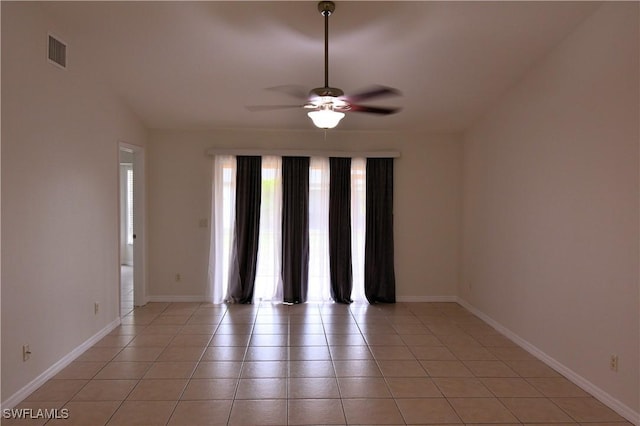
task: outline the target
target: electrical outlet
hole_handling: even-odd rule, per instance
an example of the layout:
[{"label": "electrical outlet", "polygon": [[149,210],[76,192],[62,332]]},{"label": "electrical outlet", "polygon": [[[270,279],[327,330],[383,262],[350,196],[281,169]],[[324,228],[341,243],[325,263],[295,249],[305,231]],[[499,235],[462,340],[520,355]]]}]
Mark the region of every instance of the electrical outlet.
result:
[{"label": "electrical outlet", "polygon": [[181,280],[181,275],[182,274],[178,273],[175,276],[175,280],[176,282],[180,282]]},{"label": "electrical outlet", "polygon": [[28,344],[27,345],[23,345],[22,349],[23,357],[23,361],[26,361],[30,359],[30,357],[31,353],[30,348]]},{"label": "electrical outlet", "polygon": [[94,302],[94,313],[96,316],[99,312],[99,302]]},{"label": "electrical outlet", "polygon": [[618,371],[619,362],[618,355],[612,354],[610,357],[610,363],[609,365],[611,370],[615,372],[619,372]]},{"label": "electrical outlet", "polygon": [[204,218],[199,220],[199,227],[202,228],[207,228],[208,226],[208,219]]}]

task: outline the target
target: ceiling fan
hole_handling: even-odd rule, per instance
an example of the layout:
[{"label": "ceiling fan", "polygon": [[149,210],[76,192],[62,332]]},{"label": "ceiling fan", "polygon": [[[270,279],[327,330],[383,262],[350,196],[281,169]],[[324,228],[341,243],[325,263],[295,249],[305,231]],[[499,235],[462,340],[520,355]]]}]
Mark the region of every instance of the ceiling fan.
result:
[{"label": "ceiling fan", "polygon": [[335,10],[335,5],[333,1],[319,1],[318,10],[324,18],[324,86],[312,89],[307,95],[293,86],[280,86],[269,89],[279,91],[307,100],[303,105],[258,105],[246,107],[252,111],[259,111],[290,108],[302,108],[310,110],[307,114],[311,119],[316,127],[327,129],[334,128],[345,115],[345,112],[360,112],[387,115],[398,112],[401,108],[391,107],[365,106],[359,102],[385,96],[401,95],[397,89],[384,86],[375,86],[364,91],[351,95],[345,95],[341,89],[328,86],[328,25],[329,17]]}]

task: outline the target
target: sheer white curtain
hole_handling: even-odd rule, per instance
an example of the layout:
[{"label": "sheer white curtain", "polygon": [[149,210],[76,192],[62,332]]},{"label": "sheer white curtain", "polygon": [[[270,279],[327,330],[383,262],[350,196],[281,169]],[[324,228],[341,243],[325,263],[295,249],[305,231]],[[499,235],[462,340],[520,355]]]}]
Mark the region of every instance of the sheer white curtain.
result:
[{"label": "sheer white curtain", "polygon": [[330,281],[328,212],[329,208],[329,184],[330,174],[329,159],[312,157],[310,161],[309,182],[309,276],[307,297],[309,301],[330,301]]},{"label": "sheer white curtain", "polygon": [[364,289],[364,263],[365,241],[366,219],[366,158],[353,158],[351,164],[351,221],[352,233],[351,237],[352,243],[352,265],[353,279],[352,300],[355,302],[365,302],[366,300]]},{"label": "sheer white curtain", "polygon": [[256,303],[262,300],[272,300],[278,302],[282,302],[281,257],[282,189],[282,157],[264,156],[262,160],[262,185],[259,240],[257,270],[254,292],[254,299]]},{"label": "sheer white curtain", "polygon": [[234,156],[215,156],[213,161],[212,184],[211,228],[210,248],[208,272],[209,287],[208,292],[208,299],[213,303],[223,303],[227,293],[231,243],[233,235],[235,212],[235,192],[236,162]]}]

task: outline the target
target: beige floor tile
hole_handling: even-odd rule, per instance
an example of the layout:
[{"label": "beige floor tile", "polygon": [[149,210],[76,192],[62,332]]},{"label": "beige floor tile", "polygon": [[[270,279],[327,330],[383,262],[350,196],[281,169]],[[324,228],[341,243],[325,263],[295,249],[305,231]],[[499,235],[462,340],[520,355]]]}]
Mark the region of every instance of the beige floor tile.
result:
[{"label": "beige floor tile", "polygon": [[68,409],[68,419],[61,418],[49,421],[46,425],[73,426],[100,426],[105,425],[119,406],[121,402],[117,401],[72,401],[65,405],[64,409]]},{"label": "beige floor tile", "polygon": [[491,347],[487,348],[490,352],[494,354],[498,359],[503,360],[533,360],[536,358],[525,350],[519,347],[515,346],[510,346],[506,347]]},{"label": "beige floor tile", "polygon": [[133,339],[129,344],[129,346],[165,347],[170,343],[173,338],[173,334],[140,334]]},{"label": "beige floor tile", "polygon": [[234,400],[232,407],[228,425],[284,425],[287,421],[287,401],[283,399],[271,400],[263,399],[265,400]]},{"label": "beige floor tile", "polygon": [[202,356],[201,361],[243,361],[246,349],[247,348],[242,347],[226,346],[220,347],[207,347],[204,352]]},{"label": "beige floor tile", "polygon": [[479,379],[471,378],[435,378],[433,381],[445,397],[492,397],[493,395],[482,383]]},{"label": "beige floor tile", "polygon": [[483,347],[471,346],[454,346],[449,349],[459,360],[467,361],[465,360],[496,360],[497,358],[494,354],[487,349]]},{"label": "beige floor tile", "polygon": [[394,398],[421,398],[442,397],[442,393],[440,391],[430,378],[419,378],[413,377],[409,378],[403,377],[391,377],[386,379],[389,388],[391,393]]},{"label": "beige floor tile", "polygon": [[361,378],[348,377],[344,378],[338,378],[338,384],[340,392],[342,398],[391,398],[392,396],[383,378],[365,377]]},{"label": "beige floor tile", "polygon": [[464,361],[465,366],[477,377],[518,377],[518,374],[514,371],[503,361],[496,360],[494,361]]},{"label": "beige floor tile", "polygon": [[504,362],[519,375],[526,378],[543,377],[561,377],[561,375],[551,368],[539,360],[507,360]]},{"label": "beige floor tile", "polygon": [[152,365],[152,362],[117,362],[113,361],[104,366],[100,372],[93,379],[104,380],[127,379],[141,379],[143,376]]},{"label": "beige floor tile", "polygon": [[420,360],[421,363],[431,377],[473,377],[473,373],[460,361],[426,361]]},{"label": "beige floor tile", "polygon": [[182,327],[178,335],[206,335],[208,340],[210,339],[217,329],[217,325],[203,324],[187,324]]},{"label": "beige floor tile", "polygon": [[177,401],[185,388],[187,381],[186,379],[144,379],[139,381],[133,391],[128,395],[127,400],[148,401],[157,401],[161,400],[168,401]]},{"label": "beige floor tile", "polygon": [[338,360],[333,362],[335,370],[335,375],[338,377],[381,377],[382,374],[376,362],[371,360]]},{"label": "beige floor tile", "polygon": [[325,378],[292,378],[288,379],[288,397],[296,399],[304,399],[321,398],[325,399],[330,398],[340,398],[340,394],[336,378],[330,377]]},{"label": "beige floor tile", "polygon": [[88,383],[88,380],[49,380],[25,399],[25,401],[31,402],[36,401],[68,401],[83,387]]},{"label": "beige floor tile", "polygon": [[570,422],[573,420],[556,405],[547,398],[501,398],[502,403],[509,408],[517,417],[522,423],[555,423]]},{"label": "beige floor tile", "polygon": [[370,346],[370,350],[376,360],[415,360],[415,357],[412,353],[407,346]]},{"label": "beige floor tile", "polygon": [[524,379],[520,378],[483,378],[481,380],[494,395],[498,397],[539,397],[543,395],[528,382]]},{"label": "beige floor tile", "polygon": [[197,363],[190,361],[173,361],[169,362],[154,362],[144,376],[145,379],[169,379],[190,378],[196,367]]},{"label": "beige floor tile", "polygon": [[73,398],[74,401],[121,401],[126,399],[126,398],[136,385],[139,380],[92,380],[87,383]]},{"label": "beige floor tile", "polygon": [[312,360],[308,361],[305,360],[301,361],[289,361],[289,377],[334,377],[335,373],[333,365],[331,361],[323,360]]},{"label": "beige floor tile", "polygon": [[182,325],[186,324],[190,317],[190,315],[160,315],[152,321],[150,325]]},{"label": "beige floor tile", "polygon": [[180,401],[176,407],[168,423],[169,426],[189,426],[222,425],[226,425],[229,417],[233,400],[218,400],[216,401]]},{"label": "beige floor tile", "polygon": [[582,422],[621,422],[626,420],[593,397],[588,397],[586,398],[552,398],[552,401],[570,415],[575,421]]},{"label": "beige floor tile", "polygon": [[250,334],[236,333],[238,334],[226,333],[220,333],[220,329],[218,329],[215,334],[210,341],[208,346],[239,346],[244,347],[248,346],[249,340],[252,336]]},{"label": "beige floor tile", "polygon": [[167,346],[159,356],[156,361],[199,361],[205,349],[205,346]]},{"label": "beige floor tile", "polygon": [[238,385],[237,390],[235,395],[235,399],[252,399],[256,400],[261,399],[282,399],[287,397],[287,378],[251,378],[249,379],[240,379]]},{"label": "beige floor tile", "polygon": [[338,399],[299,399],[289,401],[288,408],[288,425],[319,425],[346,424],[346,422],[341,401]]},{"label": "beige floor tile", "polygon": [[240,370],[242,366],[242,363],[237,361],[204,361],[197,364],[197,366],[193,374],[193,378],[238,378],[240,374]]},{"label": "beige floor tile", "polygon": [[277,361],[288,360],[288,347],[279,346],[267,347],[250,346],[247,350],[245,360],[250,361]]},{"label": "beige floor tile", "polygon": [[359,334],[327,334],[326,336],[329,346],[366,346],[367,344],[364,338]]},{"label": "beige floor tile", "polygon": [[113,360],[117,362],[132,362],[155,361],[164,349],[164,347],[143,347],[137,346],[133,347],[129,346],[122,349],[118,354]]},{"label": "beige floor tile", "polygon": [[436,424],[459,423],[460,419],[451,406],[445,398],[422,398],[418,399],[398,399],[396,402],[404,419],[407,424]]},{"label": "beige floor tile", "polygon": [[335,361],[352,360],[372,360],[373,356],[367,346],[331,346],[329,347],[331,359]]},{"label": "beige floor tile", "polygon": [[434,361],[456,361],[457,359],[455,355],[447,348],[443,346],[410,346],[409,348],[412,353],[417,360]]},{"label": "beige floor tile", "polygon": [[127,346],[135,337],[131,335],[107,335],[92,346],[95,347],[119,347],[121,348]]},{"label": "beige floor tile", "polygon": [[174,336],[178,334],[181,330],[183,326],[181,325],[174,325],[154,324],[150,324],[138,333],[138,336],[159,335],[170,336]]},{"label": "beige floor tile", "polygon": [[238,379],[191,379],[188,383],[181,397],[182,400],[198,400],[221,399],[233,399],[235,394],[238,382]]},{"label": "beige floor tile", "polygon": [[306,360],[330,360],[331,356],[329,350],[327,346],[309,346],[305,347],[301,346],[295,346],[289,348],[289,359],[293,361]]},{"label": "beige floor tile", "polygon": [[288,372],[289,365],[287,361],[250,361],[242,364],[241,378],[254,378],[287,377],[289,373]]},{"label": "beige floor tile", "polygon": [[426,371],[418,361],[414,360],[378,360],[378,366],[384,377],[426,377],[427,375]]},{"label": "beige floor tile", "polygon": [[401,335],[393,334],[367,334],[363,333],[363,336],[366,342],[370,346],[407,346],[400,336]]},{"label": "beige floor tile", "polygon": [[107,424],[110,426],[146,426],[165,425],[169,419],[176,405],[176,401],[124,401]]},{"label": "beige floor tile", "polygon": [[169,347],[179,346],[182,347],[191,347],[191,346],[204,348],[208,345],[211,339],[211,334],[208,335],[204,334],[181,334],[176,335],[173,339],[169,344]]},{"label": "beige floor tile", "polygon": [[501,423],[510,422],[514,423],[518,421],[508,409],[495,398],[449,398],[448,401],[453,407],[460,418],[466,423]]},{"label": "beige floor tile", "polygon": [[589,394],[563,377],[556,377],[552,378],[530,378],[526,380],[544,395],[548,397],[588,397]]},{"label": "beige floor tile", "polygon": [[74,361],[54,376],[54,379],[92,379],[107,363],[106,361]]},{"label": "beige floor tile", "polygon": [[343,399],[343,407],[346,419],[348,424],[371,424],[383,424],[387,425],[404,424],[403,417],[396,404],[395,400],[391,399]]},{"label": "beige floor tile", "polygon": [[122,350],[118,347],[95,347],[95,346],[88,349],[75,360],[84,362],[89,361],[109,361],[113,360],[116,355]]}]

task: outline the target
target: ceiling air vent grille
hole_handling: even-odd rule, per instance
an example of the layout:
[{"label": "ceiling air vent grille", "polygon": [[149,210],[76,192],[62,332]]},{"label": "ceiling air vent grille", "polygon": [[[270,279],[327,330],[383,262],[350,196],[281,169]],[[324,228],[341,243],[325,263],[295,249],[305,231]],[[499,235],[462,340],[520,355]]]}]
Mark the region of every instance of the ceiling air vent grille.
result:
[{"label": "ceiling air vent grille", "polygon": [[66,68],[67,64],[66,52],[67,48],[66,44],[61,41],[50,35],[49,34],[48,41],[48,57],[49,61],[53,63],[58,65],[63,68]]}]

